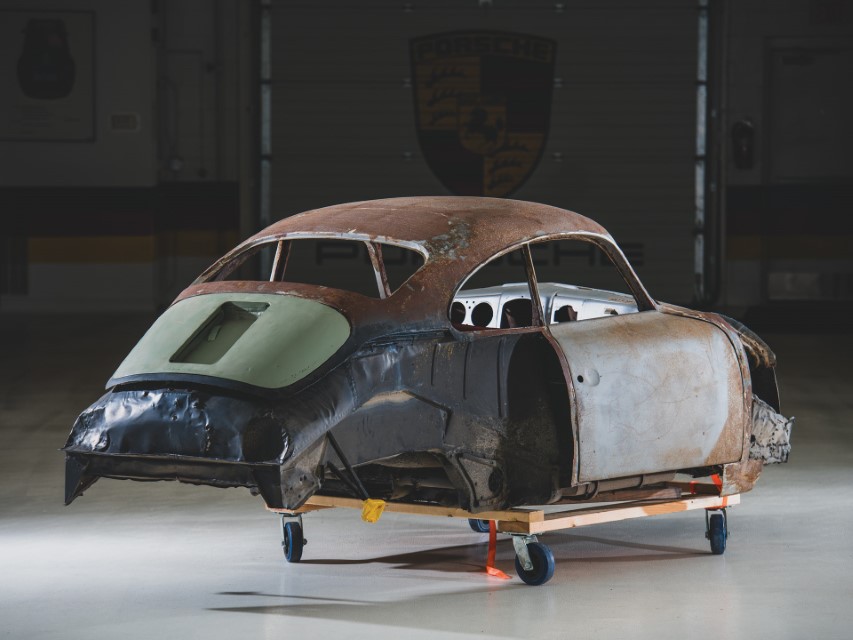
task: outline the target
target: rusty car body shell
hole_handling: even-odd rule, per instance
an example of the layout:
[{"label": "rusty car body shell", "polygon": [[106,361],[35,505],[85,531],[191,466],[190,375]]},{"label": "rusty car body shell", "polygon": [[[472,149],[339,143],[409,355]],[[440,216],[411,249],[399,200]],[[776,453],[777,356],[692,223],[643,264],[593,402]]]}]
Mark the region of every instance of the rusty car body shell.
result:
[{"label": "rusty car body shell", "polygon": [[[234,298],[283,296],[320,302],[345,316],[352,329],[340,348],[313,372],[284,388],[262,388],[219,374],[187,373],[164,359],[159,369],[123,369],[107,383],[107,393],[79,417],[66,444],[66,502],[71,502],[100,477],[152,480],[170,479],[215,486],[245,486],[260,494],[270,508],[298,509],[313,493],[359,493],[388,499],[456,504],[472,512],[567,499],[592,499],[598,492],[653,485],[676,473],[721,474],[725,493],[747,491],[755,481],[763,463],[749,458],[753,380],[759,380],[764,400],[779,411],[772,351],[747,328],[717,314],[658,303],[649,295],[613,238],[597,223],[579,214],[547,205],[503,199],[464,197],[417,197],[358,202],[317,209],[281,220],[242,243],[205,271],[172,305],[210,294]],[[573,238],[596,244],[611,260],[632,293],[635,312],[553,325],[532,269],[530,243]],[[376,299],[333,288],[271,280],[224,280],[256,247],[278,242],[277,260],[288,240],[325,237],[366,243],[381,294]],[[450,321],[449,310],[466,279],[486,262],[518,248],[525,253],[533,302],[533,326],[514,328],[472,327]],[[389,289],[381,255],[382,245],[401,246],[420,253],[425,264],[394,292]],[[195,327],[178,327],[183,337],[189,340]]]}]

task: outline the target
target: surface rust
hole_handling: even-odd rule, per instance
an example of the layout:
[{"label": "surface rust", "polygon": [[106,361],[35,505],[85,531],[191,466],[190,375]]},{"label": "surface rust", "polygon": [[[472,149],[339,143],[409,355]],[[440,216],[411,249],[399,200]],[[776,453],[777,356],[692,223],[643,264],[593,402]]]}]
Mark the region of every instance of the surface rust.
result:
[{"label": "surface rust", "polygon": [[749,459],[744,461],[723,466],[721,495],[725,496],[737,494],[749,491],[753,488],[759,477],[763,468],[763,462],[759,460]]}]

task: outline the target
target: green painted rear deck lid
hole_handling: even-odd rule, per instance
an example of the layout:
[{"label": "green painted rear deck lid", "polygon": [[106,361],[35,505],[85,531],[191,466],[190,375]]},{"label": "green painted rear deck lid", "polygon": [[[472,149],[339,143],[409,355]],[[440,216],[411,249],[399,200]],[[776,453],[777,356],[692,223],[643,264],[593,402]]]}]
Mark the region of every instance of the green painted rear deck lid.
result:
[{"label": "green painted rear deck lid", "polygon": [[[300,380],[317,369],[341,347],[350,335],[350,325],[342,313],[320,302],[288,295],[245,293],[216,293],[196,296],[179,301],[164,312],[120,365],[112,378],[113,383],[128,376],[150,374],[196,374],[232,380],[269,389],[282,388]],[[187,356],[190,343],[204,331],[203,339],[226,339],[230,342],[218,350],[214,362],[196,362]],[[231,331],[209,330],[226,309],[235,307],[252,311],[257,319],[242,323]]]}]

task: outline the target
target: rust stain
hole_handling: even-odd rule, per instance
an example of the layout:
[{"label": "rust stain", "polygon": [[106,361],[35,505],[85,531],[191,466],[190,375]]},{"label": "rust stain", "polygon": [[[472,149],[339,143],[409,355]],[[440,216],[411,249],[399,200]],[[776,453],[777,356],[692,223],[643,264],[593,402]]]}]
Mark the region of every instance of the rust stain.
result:
[{"label": "rust stain", "polygon": [[722,486],[721,495],[726,496],[746,492],[751,490],[758,479],[763,468],[763,461],[747,459],[747,461],[724,465],[722,476]]}]

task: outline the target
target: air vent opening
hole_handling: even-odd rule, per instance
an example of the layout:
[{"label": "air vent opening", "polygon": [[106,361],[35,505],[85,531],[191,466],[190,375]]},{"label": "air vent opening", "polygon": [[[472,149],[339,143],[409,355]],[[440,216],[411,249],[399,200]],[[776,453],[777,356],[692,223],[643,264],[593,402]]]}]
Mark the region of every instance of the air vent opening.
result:
[{"label": "air vent opening", "polygon": [[220,360],[246,332],[270,305],[266,303],[248,302],[226,302],[217,309],[179,350],[170,358],[170,362],[179,363],[212,364]]}]

